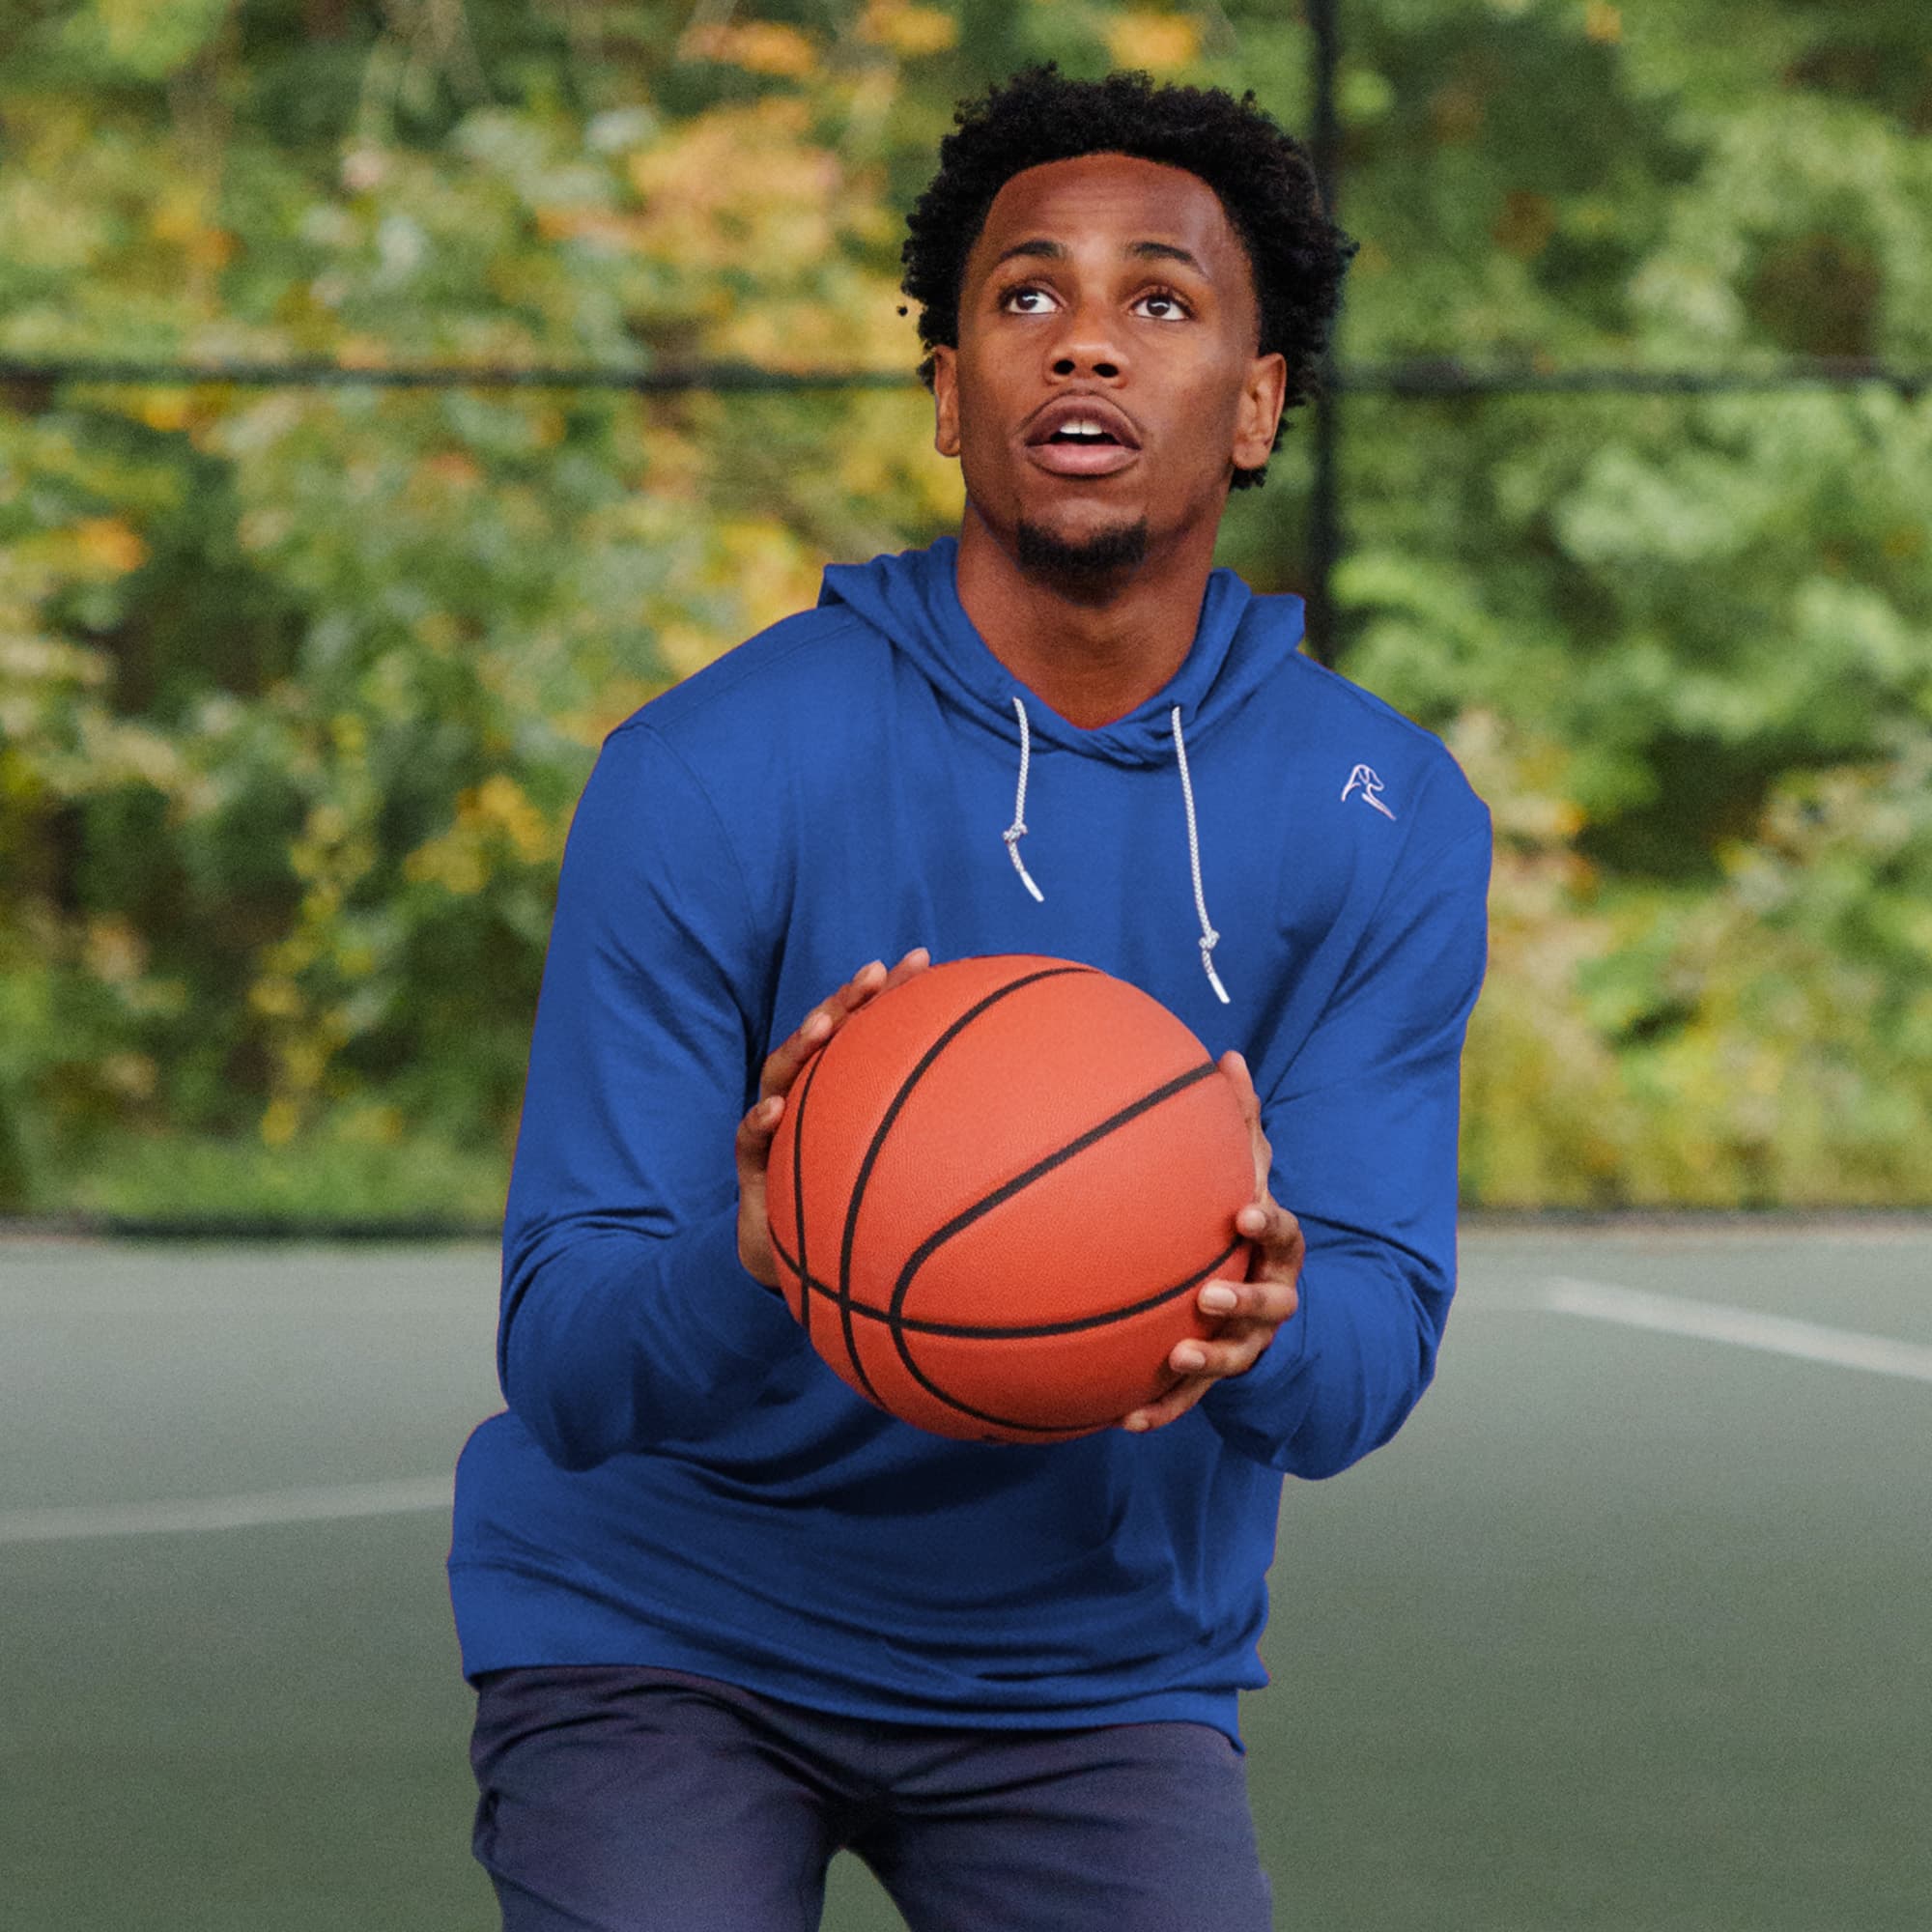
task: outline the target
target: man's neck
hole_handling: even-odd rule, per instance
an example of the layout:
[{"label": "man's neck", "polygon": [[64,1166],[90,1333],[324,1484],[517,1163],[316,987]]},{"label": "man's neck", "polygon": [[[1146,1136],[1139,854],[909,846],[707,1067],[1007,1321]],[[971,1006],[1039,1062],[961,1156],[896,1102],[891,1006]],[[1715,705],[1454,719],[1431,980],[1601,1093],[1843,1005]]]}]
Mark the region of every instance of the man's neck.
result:
[{"label": "man's neck", "polygon": [[1184,663],[1193,643],[1212,559],[1212,537],[1164,552],[1152,549],[1144,562],[1104,584],[1071,584],[1020,569],[1013,555],[968,501],[960,534],[956,573],[959,601],[986,645],[1003,666],[1069,723],[1082,729],[1095,729],[1130,713],[1166,685]]}]

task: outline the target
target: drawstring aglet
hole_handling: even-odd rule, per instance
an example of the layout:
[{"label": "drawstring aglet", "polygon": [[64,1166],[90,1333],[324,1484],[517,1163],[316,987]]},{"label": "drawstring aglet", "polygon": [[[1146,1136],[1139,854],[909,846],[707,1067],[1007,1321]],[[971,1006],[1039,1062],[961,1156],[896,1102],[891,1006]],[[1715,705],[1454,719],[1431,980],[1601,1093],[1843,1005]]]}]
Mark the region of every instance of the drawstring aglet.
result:
[{"label": "drawstring aglet", "polygon": [[1015,815],[1012,823],[1002,835],[1017,874],[1036,902],[1043,902],[1043,895],[1026,870],[1018,849],[1018,840],[1028,833],[1023,817],[1030,763],[1030,727],[1024,704],[1018,695],[1014,693],[1012,700],[1018,720],[1021,740],[1020,760],[1015,802]]},{"label": "drawstring aglet", "polygon": [[1199,942],[1203,964],[1211,986],[1222,1004],[1231,1004],[1230,998],[1217,975],[1211,959],[1211,951],[1221,935],[1209,929]]},{"label": "drawstring aglet", "polygon": [[1220,935],[1211,927],[1205,899],[1199,854],[1199,842],[1194,802],[1182,730],[1180,706],[1175,704],[1170,712],[1177,761],[1183,791],[1193,891],[1203,936],[1199,942],[1204,969],[1216,996],[1224,1004],[1231,1004],[1230,998],[1216,973],[1211,958],[1211,952]]},{"label": "drawstring aglet", "polygon": [[1043,902],[1043,895],[1026,869],[1018,849],[1017,840],[1026,835],[1028,829],[1022,821],[1016,819],[1002,835],[1019,878],[1037,902]]}]

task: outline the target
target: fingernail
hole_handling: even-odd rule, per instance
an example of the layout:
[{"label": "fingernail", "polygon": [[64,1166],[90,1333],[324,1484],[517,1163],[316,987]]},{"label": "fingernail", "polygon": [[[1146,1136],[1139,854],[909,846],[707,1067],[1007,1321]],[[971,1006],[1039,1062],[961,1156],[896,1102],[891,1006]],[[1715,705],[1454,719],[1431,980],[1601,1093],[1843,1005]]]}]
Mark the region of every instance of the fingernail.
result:
[{"label": "fingernail", "polygon": [[1209,1312],[1226,1313],[1236,1306],[1237,1297],[1233,1290],[1220,1286],[1213,1286],[1203,1291],[1199,1298],[1199,1305]]},{"label": "fingernail", "polygon": [[782,1112],[782,1097],[774,1095],[769,1097],[760,1104],[759,1115],[761,1122],[767,1124],[777,1121]]},{"label": "fingernail", "polygon": [[1175,1366],[1185,1371],[1195,1371],[1205,1367],[1206,1355],[1200,1349],[1189,1346],[1183,1346],[1176,1350],[1172,1359]]},{"label": "fingernail", "polygon": [[1136,1414],[1127,1418],[1122,1426],[1129,1433],[1145,1433],[1149,1427],[1148,1419],[1143,1415]]},{"label": "fingernail", "polygon": [[808,1022],[804,1030],[806,1038],[816,1038],[831,1031],[832,1022],[829,1015],[821,1012],[813,1015]]},{"label": "fingernail", "polygon": [[1266,1216],[1264,1210],[1253,1206],[1243,1209],[1238,1217],[1238,1225],[1241,1231],[1251,1235],[1260,1233],[1266,1227]]}]

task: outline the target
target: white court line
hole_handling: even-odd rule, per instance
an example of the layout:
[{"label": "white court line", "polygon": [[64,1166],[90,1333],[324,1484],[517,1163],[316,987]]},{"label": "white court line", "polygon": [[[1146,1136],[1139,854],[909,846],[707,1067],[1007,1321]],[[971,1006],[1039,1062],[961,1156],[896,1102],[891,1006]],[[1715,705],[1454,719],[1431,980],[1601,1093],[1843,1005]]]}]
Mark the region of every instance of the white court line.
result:
[{"label": "white court line", "polygon": [[1547,1284],[1542,1305],[1553,1311],[1634,1327],[1719,1342],[1841,1367],[1932,1383],[1932,1347],[1717,1304],[1679,1298],[1614,1285],[1559,1277]]},{"label": "white court line", "polygon": [[127,1505],[32,1509],[0,1513],[0,1545],[65,1541],[162,1533],[200,1532],[310,1521],[324,1521],[450,1509],[453,1499],[452,1475]]},{"label": "white court line", "polygon": [[[1559,1276],[1532,1300],[1513,1295],[1477,1301],[1477,1306],[1501,1310],[1533,1307],[1633,1327],[1708,1340],[1917,1381],[1932,1382],[1932,1347],[1613,1285]],[[0,1512],[0,1545],[218,1530],[447,1510],[453,1502],[453,1477],[438,1476],[153,1503]]]}]

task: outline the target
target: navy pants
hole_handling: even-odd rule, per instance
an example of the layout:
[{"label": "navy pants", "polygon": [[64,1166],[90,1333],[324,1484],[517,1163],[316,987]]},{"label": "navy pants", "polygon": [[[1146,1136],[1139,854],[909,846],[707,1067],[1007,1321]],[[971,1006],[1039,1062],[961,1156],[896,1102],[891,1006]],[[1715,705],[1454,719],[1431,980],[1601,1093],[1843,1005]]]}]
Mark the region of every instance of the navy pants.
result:
[{"label": "navy pants", "polygon": [[471,1758],[480,1793],[472,1849],[495,1882],[506,1932],[809,1932],[819,1927],[828,1863],[843,1848],[870,1865],[914,1932],[1269,1932],[1270,1886],[1260,1865],[1241,1756],[1216,1728],[1173,1720],[1038,1731],[940,1728],[846,1718],[803,1709],[703,1676],[657,1668],[602,1665],[515,1668],[481,1675]]}]

